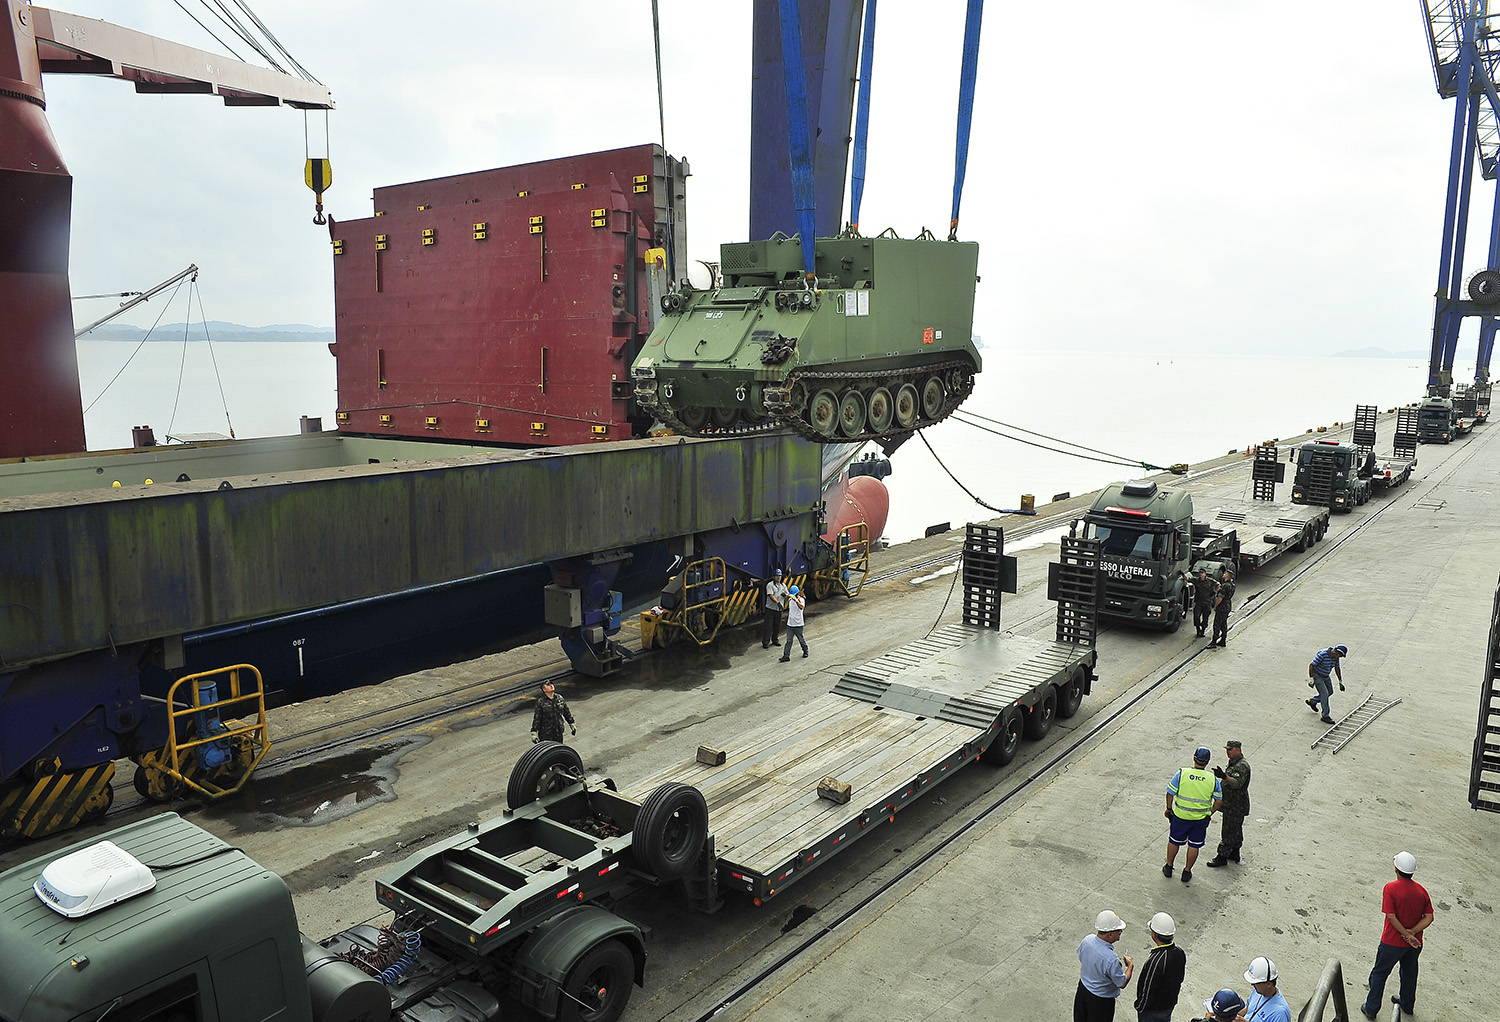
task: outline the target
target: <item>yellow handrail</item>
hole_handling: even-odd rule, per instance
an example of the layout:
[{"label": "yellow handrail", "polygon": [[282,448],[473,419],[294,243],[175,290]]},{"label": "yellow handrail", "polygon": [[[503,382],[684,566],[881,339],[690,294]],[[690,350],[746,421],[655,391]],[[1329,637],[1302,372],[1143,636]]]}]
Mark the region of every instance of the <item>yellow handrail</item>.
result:
[{"label": "yellow handrail", "polygon": [[[262,676],[258,669],[248,663],[183,676],[172,684],[167,696],[169,715],[167,744],[162,756],[164,772],[209,798],[217,798],[238,791],[270,749]],[[222,784],[194,769],[184,769],[184,753],[219,742],[226,742],[235,747],[242,769],[230,775],[235,783],[228,786]],[[208,737],[193,738],[195,716],[206,711],[217,711],[225,730]],[[229,695],[208,703],[201,702],[200,680],[227,675]],[[189,684],[191,702],[185,698],[179,704],[178,689]],[[250,723],[231,727],[223,720],[251,719]],[[185,718],[187,722],[185,729],[178,726]],[[242,672],[249,676],[242,683]],[[196,766],[195,758],[187,765]]]}]

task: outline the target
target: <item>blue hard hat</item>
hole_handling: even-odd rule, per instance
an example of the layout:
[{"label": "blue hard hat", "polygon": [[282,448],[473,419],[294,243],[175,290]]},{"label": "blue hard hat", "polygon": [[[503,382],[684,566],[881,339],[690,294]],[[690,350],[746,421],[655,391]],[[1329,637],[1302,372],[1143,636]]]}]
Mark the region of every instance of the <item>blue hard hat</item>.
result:
[{"label": "blue hard hat", "polygon": [[788,592],[792,595],[797,595],[799,592],[799,588],[796,586],[791,586]]},{"label": "blue hard hat", "polygon": [[774,575],[778,577],[782,576],[783,572],[781,568],[776,568],[774,571]]},{"label": "blue hard hat", "polygon": [[1212,998],[1205,1002],[1205,1007],[1213,1014],[1217,1016],[1227,1015],[1232,1017],[1244,1009],[1245,1003],[1241,997],[1233,989],[1224,988],[1214,994]]},{"label": "blue hard hat", "polygon": [[1334,651],[1338,653],[1341,656],[1347,656],[1349,653],[1348,646],[1341,644],[1334,646]]},{"label": "blue hard hat", "polygon": [[1211,757],[1211,751],[1206,747],[1200,747],[1195,750],[1194,756],[1195,762],[1202,763],[1207,763]]}]

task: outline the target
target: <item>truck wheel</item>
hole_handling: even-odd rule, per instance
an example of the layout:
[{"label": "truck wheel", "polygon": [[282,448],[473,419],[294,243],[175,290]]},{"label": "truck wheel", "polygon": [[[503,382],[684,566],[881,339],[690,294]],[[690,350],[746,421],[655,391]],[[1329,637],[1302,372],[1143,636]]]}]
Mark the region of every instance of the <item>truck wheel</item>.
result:
[{"label": "truck wheel", "polygon": [[642,803],[633,831],[632,845],[641,864],[650,872],[664,880],[680,879],[688,874],[701,854],[708,831],[708,813],[705,799],[697,787],[670,781],[653,790]]},{"label": "truck wheel", "polygon": [[1006,712],[999,726],[999,732],[982,754],[981,758],[985,763],[998,767],[1008,765],[1015,757],[1019,748],[1023,730],[1023,718],[1020,712],[1013,709]]},{"label": "truck wheel", "polygon": [[1028,739],[1037,740],[1044,738],[1049,732],[1057,713],[1058,696],[1056,688],[1049,685],[1046,693],[1039,702],[1035,704],[1027,714],[1025,720],[1025,732]]},{"label": "truck wheel", "polygon": [[629,1001],[634,974],[634,960],[629,950],[619,940],[607,939],[589,949],[570,970],[563,986],[558,1008],[558,1018],[564,1022],[614,1022],[621,1017]]},{"label": "truck wheel", "polygon": [[512,770],[507,787],[507,801],[512,810],[533,803],[543,796],[561,789],[575,777],[582,776],[582,763],[579,754],[570,747],[559,743],[543,741],[533,745],[520,756]]},{"label": "truck wheel", "polygon": [[1070,719],[1077,713],[1081,705],[1084,694],[1084,684],[1083,673],[1076,673],[1068,682],[1059,689],[1059,697],[1056,709],[1057,716],[1062,719]]}]

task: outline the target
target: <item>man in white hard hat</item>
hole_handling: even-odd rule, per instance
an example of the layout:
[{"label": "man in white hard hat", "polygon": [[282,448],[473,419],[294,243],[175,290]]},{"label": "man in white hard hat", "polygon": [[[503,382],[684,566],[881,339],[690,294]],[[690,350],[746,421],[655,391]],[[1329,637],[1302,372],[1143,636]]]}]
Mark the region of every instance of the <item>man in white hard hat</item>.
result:
[{"label": "man in white hard hat", "polygon": [[1175,945],[1175,920],[1166,912],[1157,912],[1149,921],[1150,934],[1154,943],[1143,966],[1134,1003],[1138,1022],[1170,1022],[1185,976],[1185,952]]},{"label": "man in white hard hat", "polygon": [[1244,1018],[1262,1022],[1291,1022],[1290,1007],[1277,987],[1278,971],[1274,963],[1267,957],[1254,958],[1244,975],[1245,980],[1252,984],[1253,991],[1243,1011]]},{"label": "man in white hard hat", "polygon": [[1077,950],[1080,963],[1080,981],[1076,990],[1073,1011],[1074,1022],[1112,1022],[1117,998],[1133,974],[1133,960],[1127,955],[1117,954],[1113,946],[1121,937],[1126,924],[1114,911],[1104,910],[1096,918],[1096,932],[1085,937]]},{"label": "man in white hard hat", "polygon": [[1433,907],[1427,890],[1413,879],[1417,864],[1415,856],[1403,850],[1395,855],[1393,863],[1397,878],[1384,886],[1382,904],[1385,920],[1381,941],[1369,980],[1369,994],[1360,1009],[1367,1019],[1376,1019],[1389,973],[1399,963],[1399,993],[1393,1000],[1398,1004],[1403,1015],[1413,1014],[1418,973],[1418,962],[1423,943],[1423,932],[1434,919]]}]

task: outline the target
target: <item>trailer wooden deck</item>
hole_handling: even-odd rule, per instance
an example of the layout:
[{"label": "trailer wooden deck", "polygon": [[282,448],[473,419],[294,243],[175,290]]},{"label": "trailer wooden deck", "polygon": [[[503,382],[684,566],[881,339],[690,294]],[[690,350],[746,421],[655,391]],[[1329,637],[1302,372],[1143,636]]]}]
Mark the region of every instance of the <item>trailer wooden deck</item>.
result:
[{"label": "trailer wooden deck", "polygon": [[[631,787],[628,794],[640,800],[658,785],[672,781],[694,785],[705,795],[721,868],[721,881],[760,894],[773,893],[798,870],[888,818],[926,788],[977,756],[1005,715],[1038,703],[1052,686],[1066,684],[1083,663],[1093,664],[1093,649],[954,624],[849,671],[828,694],[723,744],[724,764],[710,766],[695,760],[663,770]],[[818,794],[825,777],[850,785],[850,799],[842,804]]]}]

